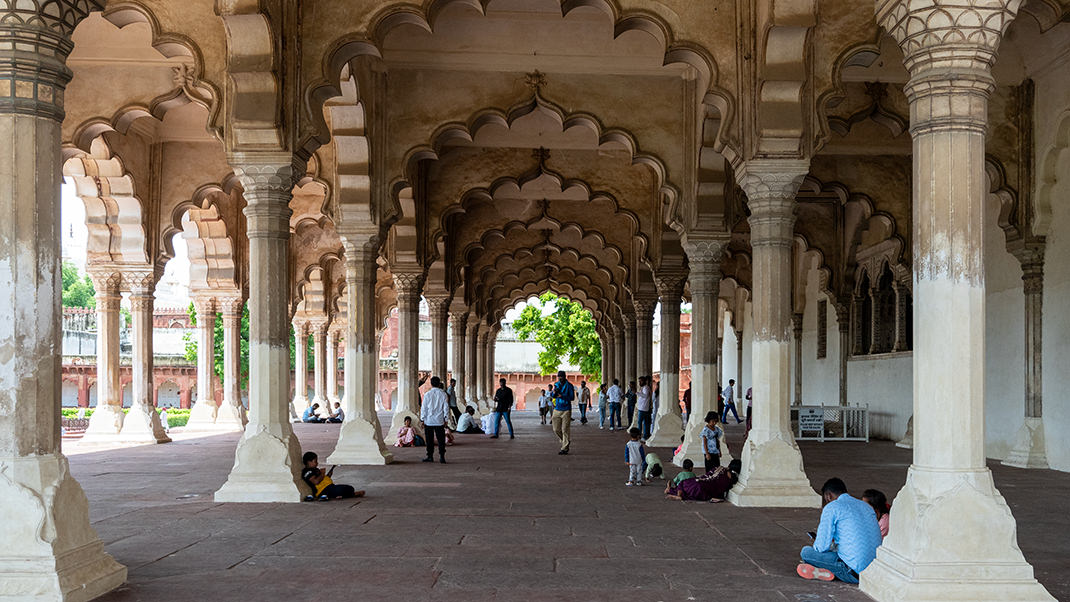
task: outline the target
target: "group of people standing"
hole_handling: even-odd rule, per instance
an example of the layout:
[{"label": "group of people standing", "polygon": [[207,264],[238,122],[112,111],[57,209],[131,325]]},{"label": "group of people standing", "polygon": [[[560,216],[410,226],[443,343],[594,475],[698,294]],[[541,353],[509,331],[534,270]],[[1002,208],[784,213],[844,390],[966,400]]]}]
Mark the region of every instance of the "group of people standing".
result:
[{"label": "group of people standing", "polygon": [[[652,377],[642,376],[636,381],[629,382],[627,390],[622,389],[619,379],[613,379],[609,387],[604,382],[599,388],[598,400],[600,418],[599,427],[603,430],[608,416],[610,431],[628,429],[635,423],[640,432],[640,436],[644,440],[650,436],[653,422],[653,415],[656,410],[659,393],[659,383],[652,384]],[[625,427],[622,420],[622,411],[626,407],[628,422]],[[638,417],[636,422],[636,412]]]}]

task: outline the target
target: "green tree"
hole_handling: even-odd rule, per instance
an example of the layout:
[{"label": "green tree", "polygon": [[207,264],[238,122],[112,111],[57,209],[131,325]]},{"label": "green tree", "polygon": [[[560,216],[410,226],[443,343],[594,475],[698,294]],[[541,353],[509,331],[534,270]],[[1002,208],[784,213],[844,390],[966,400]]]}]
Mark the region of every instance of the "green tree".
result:
[{"label": "green tree", "polygon": [[[596,331],[596,325],[592,315],[577,302],[559,297],[551,292],[545,292],[539,298],[539,303],[527,305],[512,325],[521,341],[533,339],[544,347],[539,354],[539,368],[544,376],[557,371],[564,357],[571,364],[579,366],[582,372],[596,379],[601,379],[601,343]],[[552,308],[551,312],[544,316],[543,307]]]},{"label": "green tree", "polygon": [[[240,368],[239,381],[242,389],[248,389],[249,359],[249,314],[247,305],[243,305],[239,341],[239,350]],[[224,376],[224,334],[223,322],[221,314],[217,313],[214,327],[213,346],[213,372],[222,380]],[[182,336],[185,343],[185,358],[190,362],[196,364],[198,360],[198,347],[193,333],[187,332]],[[197,313],[192,302],[188,310],[193,325],[197,325]]]},{"label": "green tree", "polygon": [[64,260],[61,266],[62,294],[62,303],[64,307],[72,307],[95,308],[95,290],[89,276],[81,274],[77,266],[71,262]]}]

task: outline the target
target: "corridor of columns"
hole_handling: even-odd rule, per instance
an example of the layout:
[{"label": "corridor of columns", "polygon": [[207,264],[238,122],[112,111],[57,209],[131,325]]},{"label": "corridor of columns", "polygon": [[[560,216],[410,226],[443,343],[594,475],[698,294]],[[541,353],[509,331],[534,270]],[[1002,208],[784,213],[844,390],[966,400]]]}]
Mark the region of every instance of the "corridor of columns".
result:
[{"label": "corridor of columns", "polygon": [[[409,479],[404,454],[390,446],[406,417],[419,426],[424,376],[456,378],[458,404],[488,414],[496,387],[497,342],[507,311],[546,291],[578,303],[595,322],[601,369],[594,384],[654,377],[661,394],[647,443],[667,462],[701,461],[702,417],[718,407],[718,393],[731,377],[739,407],[753,391],[750,431],[729,430],[730,453],[743,462],[728,504],[685,512],[693,534],[716,532],[749,559],[696,567],[705,582],[733,581],[733,571],[782,577],[791,555],[750,556],[743,538],[764,541],[793,536],[815,521],[821,500],[813,484],[848,471],[883,483],[895,506],[889,534],[859,587],[820,590],[844,600],[1051,599],[1057,581],[1037,581],[1020,516],[997,488],[987,461],[1002,461],[1007,482],[1057,489],[1069,468],[1066,356],[1070,321],[1058,297],[1069,284],[1070,7],[1064,0],[686,0],[191,1],[177,12],[167,0],[38,0],[0,3],[0,287],[12,310],[0,321],[0,497],[4,532],[26,545],[0,556],[0,599],[85,600],[119,587],[128,577],[121,540],[151,533],[144,511],[122,520],[122,534],[101,523],[93,486],[109,472],[92,464],[186,457],[180,451],[201,446],[214,457],[194,473],[200,511],[234,519],[231,544],[264,547],[241,538],[261,512],[284,522],[305,518],[300,454],[312,446],[352,477],[401,489],[368,487],[383,500],[333,506],[323,520],[370,522],[368,507],[411,509],[361,555],[418,544],[418,557],[467,562],[419,539],[421,514],[458,504],[458,518],[510,528],[510,518],[489,514],[485,488],[510,486],[509,469],[541,475],[560,506],[592,505],[583,477],[606,466],[594,507],[643,514],[623,493],[609,493],[616,448],[600,439],[582,472],[558,474],[549,456],[493,456],[487,471],[498,479],[459,469],[447,481]],[[83,203],[89,232],[85,266],[96,289],[98,398],[76,456],[75,480],[60,445],[59,182],[66,177]],[[165,433],[152,396],[154,291],[180,237],[189,250],[189,294],[197,315],[197,401],[183,432]],[[865,407],[875,443],[804,445],[794,437],[793,405]],[[395,310],[397,318],[397,400],[382,400],[380,339]],[[133,403],[124,410],[119,378],[121,295],[131,306]],[[321,418],[338,403],[346,418],[340,426],[295,429],[292,421],[316,403]],[[419,308],[427,306],[431,326],[431,365],[420,363]],[[569,535],[541,503],[522,523]],[[216,401],[215,320],[223,321],[222,393]],[[721,512],[762,529],[719,530],[711,516]],[[651,579],[683,594],[699,587],[660,572]],[[858,462],[870,456],[897,476],[868,473]],[[677,398],[690,386],[692,409],[685,424]],[[692,312],[682,367],[681,311]],[[413,486],[437,493],[416,499],[394,493]],[[786,595],[802,583],[754,585]],[[211,583],[186,582],[189,599]]]}]

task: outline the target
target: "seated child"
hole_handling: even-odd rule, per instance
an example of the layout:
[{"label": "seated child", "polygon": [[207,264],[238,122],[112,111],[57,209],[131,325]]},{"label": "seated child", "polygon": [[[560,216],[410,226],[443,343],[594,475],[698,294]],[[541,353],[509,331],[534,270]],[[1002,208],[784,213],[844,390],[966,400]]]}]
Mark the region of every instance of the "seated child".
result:
[{"label": "seated child", "polygon": [[397,447],[412,447],[416,445],[416,432],[412,425],[412,420],[410,416],[406,416],[404,419],[404,424],[399,430],[397,434],[397,440],[394,445]]},{"label": "seated child", "polygon": [[644,461],[645,467],[644,477],[647,482],[651,482],[656,478],[665,479],[662,463],[656,453],[652,452],[648,452],[645,457]]},{"label": "seated child", "polygon": [[681,482],[687,479],[694,478],[697,476],[693,471],[694,465],[693,461],[689,459],[685,459],[683,462],[683,470],[679,473],[674,478],[666,487],[665,491],[666,495],[670,493],[670,489],[677,488]]},{"label": "seated child", "polygon": [[309,451],[303,455],[304,467],[302,471],[302,478],[313,491],[312,495],[305,497],[306,501],[317,499],[324,501],[347,498],[364,496],[364,491],[357,491],[349,485],[334,484],[331,476],[335,467],[326,472],[318,466],[318,457],[316,453]]},{"label": "seated child", "polygon": [[872,507],[876,513],[882,538],[887,536],[889,528],[890,513],[890,506],[887,502],[886,496],[883,492],[873,489],[868,489],[864,491],[861,499],[866,502]]}]

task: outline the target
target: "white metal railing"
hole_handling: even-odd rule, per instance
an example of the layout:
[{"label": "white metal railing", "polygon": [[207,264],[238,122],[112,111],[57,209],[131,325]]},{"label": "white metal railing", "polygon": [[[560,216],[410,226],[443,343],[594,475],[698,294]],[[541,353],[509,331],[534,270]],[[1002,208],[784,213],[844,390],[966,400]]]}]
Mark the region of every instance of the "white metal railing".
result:
[{"label": "white metal railing", "polygon": [[795,429],[795,439],[800,440],[837,441],[869,441],[868,404],[861,406],[815,406],[811,405],[795,406],[791,407],[791,416]]}]

